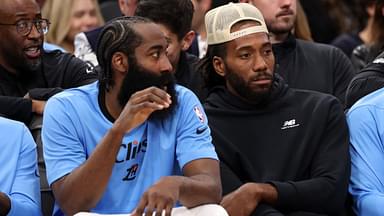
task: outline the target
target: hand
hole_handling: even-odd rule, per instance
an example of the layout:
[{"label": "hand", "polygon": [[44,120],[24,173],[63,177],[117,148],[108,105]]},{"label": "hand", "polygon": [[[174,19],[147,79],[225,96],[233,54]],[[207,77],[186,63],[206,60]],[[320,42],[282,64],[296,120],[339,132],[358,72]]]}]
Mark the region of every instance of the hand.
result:
[{"label": "hand", "polygon": [[252,213],[256,208],[261,200],[261,197],[256,193],[255,192],[255,184],[253,183],[246,183],[240,187],[236,190],[230,193],[223,198],[220,204],[224,207],[230,216],[250,216]]},{"label": "hand", "polygon": [[178,182],[177,177],[173,177],[165,177],[163,178],[147,190],[143,195],[136,209],[132,214],[132,216],[141,216],[144,212],[146,216],[152,216],[154,211],[156,216],[162,216],[163,209],[165,212],[165,216],[170,216],[173,207],[179,198],[179,191],[180,185]]},{"label": "hand", "polygon": [[0,215],[7,215],[9,213],[11,205],[11,202],[8,196],[2,192],[0,192]]},{"label": "hand", "polygon": [[32,112],[38,114],[42,115],[43,114],[46,103],[46,101],[36,100],[32,100]]},{"label": "hand", "polygon": [[131,97],[125,106],[123,110],[116,121],[114,127],[120,129],[125,132],[127,132],[133,128],[134,128],[146,121],[150,114],[157,110],[161,110],[169,107],[171,103],[171,96],[165,91],[156,87],[149,87],[132,95]]}]

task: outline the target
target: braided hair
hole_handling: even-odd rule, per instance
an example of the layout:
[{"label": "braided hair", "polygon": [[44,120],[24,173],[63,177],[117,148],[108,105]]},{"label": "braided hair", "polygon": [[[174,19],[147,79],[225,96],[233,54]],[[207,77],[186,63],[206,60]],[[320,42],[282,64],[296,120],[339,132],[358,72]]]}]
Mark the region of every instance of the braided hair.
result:
[{"label": "braided hair", "polygon": [[121,52],[127,55],[129,59],[134,59],[135,49],[140,45],[142,41],[142,37],[135,31],[134,26],[139,23],[150,23],[151,21],[145,18],[136,16],[132,17],[125,16],[116,18],[107,23],[100,33],[98,40],[96,52],[97,58],[100,68],[100,77],[99,79],[101,87],[103,87],[107,92],[114,85],[113,74],[111,63],[112,55],[117,52]]}]

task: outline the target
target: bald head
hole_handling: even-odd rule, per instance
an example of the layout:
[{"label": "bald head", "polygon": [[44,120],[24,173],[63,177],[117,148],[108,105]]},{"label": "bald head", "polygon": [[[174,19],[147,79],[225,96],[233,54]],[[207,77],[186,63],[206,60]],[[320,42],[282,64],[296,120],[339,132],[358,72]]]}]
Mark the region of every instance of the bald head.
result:
[{"label": "bald head", "polygon": [[31,10],[31,9],[39,13],[40,13],[40,8],[36,1],[37,0],[3,0],[2,6],[0,8],[0,17],[3,19],[14,17],[14,16],[26,14],[28,9]]},{"label": "bald head", "polygon": [[32,28],[27,35],[19,32],[14,24],[21,21],[23,22],[41,19],[41,13],[39,5],[37,4],[35,0],[2,0],[2,4],[0,8],[0,22],[5,25],[0,25],[0,37],[5,42],[0,44],[0,64],[8,71],[12,73],[18,74],[21,72],[25,72],[37,69],[40,65],[41,61],[42,45],[44,37],[42,33],[37,31],[36,28]]}]

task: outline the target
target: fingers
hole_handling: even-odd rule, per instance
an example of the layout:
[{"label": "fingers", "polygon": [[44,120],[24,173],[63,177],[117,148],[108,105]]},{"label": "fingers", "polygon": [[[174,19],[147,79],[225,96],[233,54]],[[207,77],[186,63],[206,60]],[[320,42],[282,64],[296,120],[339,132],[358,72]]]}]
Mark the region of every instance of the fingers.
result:
[{"label": "fingers", "polygon": [[145,212],[144,211],[147,204],[147,201],[146,196],[143,196],[140,201],[138,205],[132,215],[133,216],[143,216],[141,215]]},{"label": "fingers", "polygon": [[174,205],[173,199],[168,197],[169,198],[167,198],[156,193],[149,193],[147,192],[143,194],[142,198],[139,203],[132,216],[142,216],[143,214],[146,216],[163,216],[163,215],[167,216],[171,216],[172,209]]},{"label": "fingers", "polygon": [[171,103],[171,96],[165,91],[156,87],[151,87],[138,92],[134,93],[130,99],[131,104],[138,104],[148,102],[154,103],[158,105],[163,106],[163,108],[168,108]]}]

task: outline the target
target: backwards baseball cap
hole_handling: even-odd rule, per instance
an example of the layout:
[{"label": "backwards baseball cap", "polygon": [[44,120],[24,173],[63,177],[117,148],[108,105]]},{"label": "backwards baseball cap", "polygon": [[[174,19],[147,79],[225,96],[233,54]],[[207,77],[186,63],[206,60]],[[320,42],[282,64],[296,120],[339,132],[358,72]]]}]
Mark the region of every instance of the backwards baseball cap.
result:
[{"label": "backwards baseball cap", "polygon": [[[207,39],[208,45],[218,44],[230,41],[240,37],[255,33],[263,32],[268,33],[268,31],[263,17],[260,11],[254,6],[250,4],[246,3],[232,3],[231,3],[215,8],[207,12],[205,16],[205,22],[207,34]],[[231,32],[232,26],[237,23],[246,20],[252,20],[256,21],[261,25],[254,26],[237,31]]]}]

